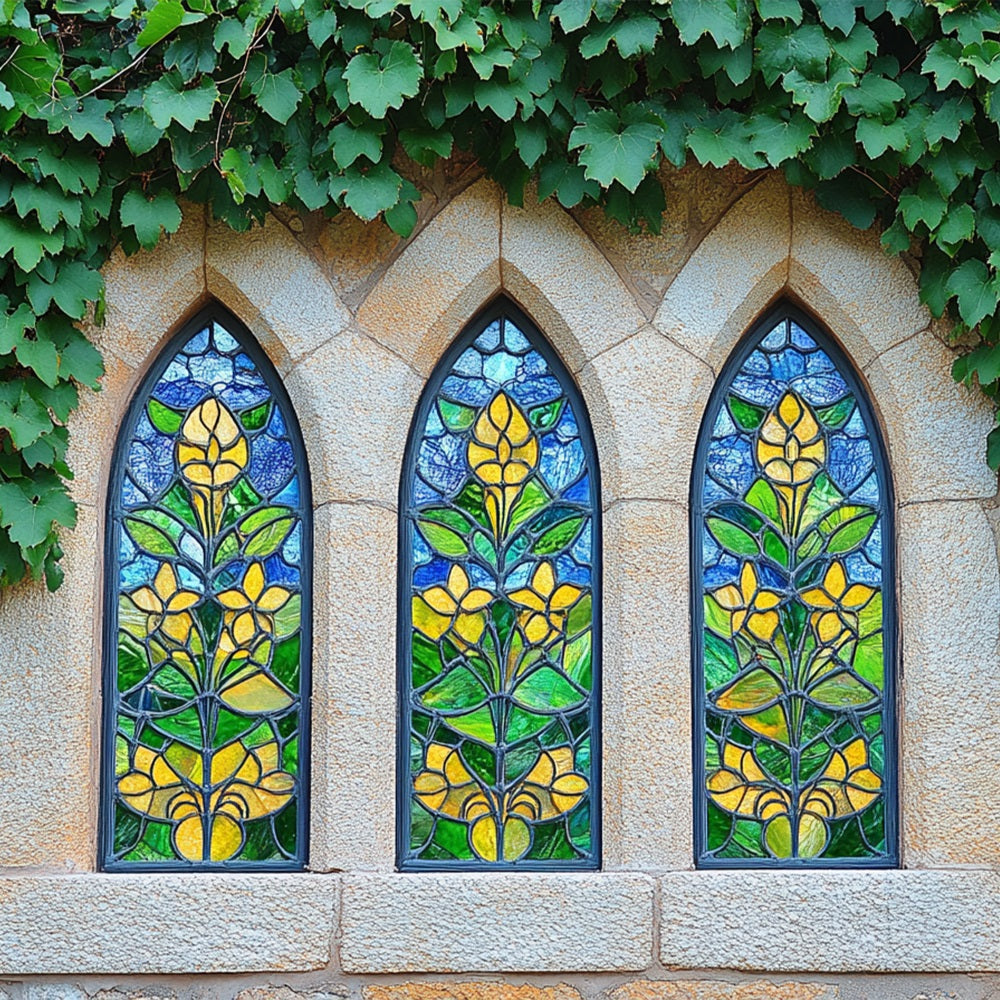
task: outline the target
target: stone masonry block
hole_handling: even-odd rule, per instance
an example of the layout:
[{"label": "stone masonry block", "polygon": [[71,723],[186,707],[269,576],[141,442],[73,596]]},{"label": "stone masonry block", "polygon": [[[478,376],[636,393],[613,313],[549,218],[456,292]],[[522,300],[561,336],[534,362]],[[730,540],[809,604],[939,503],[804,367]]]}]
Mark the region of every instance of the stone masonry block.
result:
[{"label": "stone masonry block", "polygon": [[362,987],[362,1000],[580,1000],[580,993],[572,987],[562,984],[551,987],[488,982],[420,983],[409,982],[397,985],[366,985]]},{"label": "stone masonry block", "polygon": [[606,1000],[839,1000],[840,992],[838,986],[819,983],[756,981],[735,983],[713,980],[686,980],[664,981],[637,980],[612,989],[605,994]]},{"label": "stone masonry block", "polygon": [[548,874],[520,873],[345,875],[341,920],[341,966],[349,973],[413,972],[621,971],[645,969],[651,962],[653,883],[647,876],[590,873]]}]

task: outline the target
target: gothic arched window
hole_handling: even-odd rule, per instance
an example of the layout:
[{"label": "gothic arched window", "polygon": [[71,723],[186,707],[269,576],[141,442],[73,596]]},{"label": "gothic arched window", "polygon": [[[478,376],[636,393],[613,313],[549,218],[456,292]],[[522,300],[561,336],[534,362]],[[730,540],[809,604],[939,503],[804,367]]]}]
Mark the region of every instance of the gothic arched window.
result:
[{"label": "gothic arched window", "polygon": [[833,339],[797,310],[783,306],[756,325],[739,344],[715,387],[701,430],[692,480],[692,538],[694,599],[696,860],[701,866],[888,866],[896,863],[895,612],[893,501],[885,449],[873,410],[849,359]]},{"label": "gothic arched window", "polygon": [[599,662],[600,646],[599,481],[593,441],[583,401],[569,373],[533,324],[510,303],[501,300],[474,321],[444,355],[423,394],[411,432],[401,486],[399,645],[401,716],[399,767],[400,792],[398,852],[400,868],[596,868],[599,863]]},{"label": "gothic arched window", "polygon": [[276,371],[243,325],[216,306],[198,315],[166,346],[138,389],[119,433],[109,494],[107,526],[101,860],[105,869],[166,868],[301,868],[306,860],[308,820],[308,719],[311,595],[311,518],[309,473],[298,423]]}]

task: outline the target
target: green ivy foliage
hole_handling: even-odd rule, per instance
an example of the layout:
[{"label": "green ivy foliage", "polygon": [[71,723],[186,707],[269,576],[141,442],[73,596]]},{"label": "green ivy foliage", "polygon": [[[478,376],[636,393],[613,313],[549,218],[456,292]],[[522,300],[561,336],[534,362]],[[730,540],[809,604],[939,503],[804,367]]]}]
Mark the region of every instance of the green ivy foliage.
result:
[{"label": "green ivy foliage", "polygon": [[[959,333],[973,331],[974,348],[956,360],[954,375],[1000,401],[1000,10],[989,0],[280,0],[0,0],[0,585],[44,574],[51,588],[60,583],[58,529],[74,525],[75,509],[67,494],[66,425],[80,386],[98,386],[101,358],[77,327],[91,309],[100,323],[103,285],[99,271],[114,246],[150,248],[181,225],[180,198],[205,204],[236,230],[245,230],[275,205],[331,214],[347,209],[366,221],[380,216],[403,237],[416,225],[419,191],[401,168],[408,160],[427,166],[458,151],[474,155],[517,205],[529,181],[565,206],[598,203],[625,226],[657,232],[665,198],[656,174],[663,161],[783,169],[790,182],[815,190],[820,203],[867,229],[879,219],[888,251],[922,251],[921,296],[937,316],[951,309]],[[1000,427],[989,437],[988,461],[1000,466]]]}]

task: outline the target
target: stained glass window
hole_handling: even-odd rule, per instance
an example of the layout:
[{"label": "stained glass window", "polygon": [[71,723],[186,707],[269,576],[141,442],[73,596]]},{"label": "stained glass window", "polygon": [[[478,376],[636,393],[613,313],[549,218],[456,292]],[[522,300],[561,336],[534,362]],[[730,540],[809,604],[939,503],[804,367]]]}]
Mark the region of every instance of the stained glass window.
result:
[{"label": "stained glass window", "polygon": [[598,477],[593,443],[583,402],[570,376],[538,331],[511,305],[503,301],[471,325],[446,354],[425,390],[412,430],[402,484],[400,642],[402,726],[399,858],[401,868],[593,868],[599,864],[598,681],[599,642]]},{"label": "stained glass window", "polygon": [[271,364],[242,325],[216,308],[201,315],[167,346],[134,398],[119,437],[108,506],[104,764],[101,852],[105,868],[298,868],[305,862],[311,529],[309,481],[300,433],[289,401]]},{"label": "stained glass window", "polygon": [[795,865],[888,866],[896,859],[892,495],[881,434],[863,389],[843,351],[802,314],[784,308],[753,330],[737,349],[715,389],[701,433],[692,496],[695,597],[696,721],[696,850],[699,864],[721,866]]}]

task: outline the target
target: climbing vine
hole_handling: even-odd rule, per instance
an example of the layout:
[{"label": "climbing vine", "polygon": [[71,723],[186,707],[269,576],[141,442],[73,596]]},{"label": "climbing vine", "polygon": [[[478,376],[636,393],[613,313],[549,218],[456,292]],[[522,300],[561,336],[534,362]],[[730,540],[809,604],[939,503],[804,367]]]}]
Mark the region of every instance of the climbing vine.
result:
[{"label": "climbing vine", "polygon": [[[656,172],[664,162],[782,168],[791,183],[815,189],[819,201],[864,229],[880,221],[885,248],[922,254],[921,296],[936,316],[948,310],[973,346],[955,362],[954,374],[1000,403],[1000,8],[984,0],[277,0],[0,0],[0,585],[43,574],[53,589],[60,582],[58,528],[73,526],[76,511],[67,493],[67,418],[78,400],[78,386],[98,387],[102,361],[77,324],[91,313],[99,324],[103,308],[101,268],[116,245],[131,253],[179,229],[182,199],[204,204],[236,230],[246,230],[274,205],[332,214],[346,209],[367,220],[381,216],[403,238],[414,229],[419,191],[407,174],[407,162],[428,166],[457,152],[474,156],[516,204],[533,178],[540,198],[554,197],[565,207],[597,202],[626,226],[657,232],[665,198]],[[988,438],[988,460],[1000,466],[999,427]]]}]

